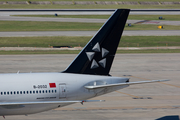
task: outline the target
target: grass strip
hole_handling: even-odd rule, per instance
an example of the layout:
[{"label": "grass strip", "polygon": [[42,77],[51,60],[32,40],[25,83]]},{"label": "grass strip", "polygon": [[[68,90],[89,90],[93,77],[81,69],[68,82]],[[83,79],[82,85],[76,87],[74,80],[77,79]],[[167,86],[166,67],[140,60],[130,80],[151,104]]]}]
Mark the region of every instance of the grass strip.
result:
[{"label": "grass strip", "polygon": [[[97,31],[103,24],[104,23],[85,23],[67,22],[52,22],[28,21],[0,21],[0,31],[89,31],[93,30]],[[126,25],[125,28],[125,30],[158,30],[157,25],[145,24],[132,24],[132,26],[130,27]],[[168,25],[163,25],[163,30],[180,30],[180,26]]]},{"label": "grass strip", "polygon": [[[27,17],[46,17],[61,18],[86,18],[101,19],[107,19],[111,16],[109,15],[57,15],[59,16],[51,15],[12,15],[12,16]],[[129,15],[128,18],[130,20],[159,20],[159,17],[161,16],[165,19],[161,19],[163,20],[178,21],[180,20],[180,15],[133,15]]]},{"label": "grass strip", "polygon": [[57,36],[53,37],[0,37],[0,47],[19,47],[17,46],[22,47],[42,47],[59,46],[73,46],[71,47],[79,46],[83,46],[81,47],[85,46],[90,39],[92,37],[76,37],[60,36],[55,37]]},{"label": "grass strip", "polygon": [[45,51],[36,50],[34,51],[0,51],[0,55],[12,55],[16,54],[14,55],[19,54],[77,54],[81,51],[77,50],[73,50],[75,51],[71,50],[64,50],[56,51],[58,50],[51,51],[53,50]]},{"label": "grass strip", "polygon": [[50,22],[34,21],[0,21],[0,31],[71,31],[84,30],[82,31],[91,30],[97,30],[101,27],[103,23],[83,23],[67,22]]},{"label": "grass strip", "polygon": [[[55,51],[38,51],[34,50],[36,51],[0,51],[0,55],[12,55],[27,54],[77,54],[81,51],[77,50],[73,50],[75,51],[71,50],[67,50]],[[159,50],[117,50],[118,55],[119,54],[128,53],[180,53],[180,49],[168,50],[161,50],[157,49]]]},{"label": "grass strip", "polygon": [[[129,5],[123,4],[119,5],[115,4],[109,5],[101,5],[97,4],[93,5],[80,5],[76,4],[68,5],[56,5],[52,4],[48,5],[41,5],[43,4],[39,5],[40,4],[36,5],[34,4],[26,5],[28,4],[23,5],[19,4],[2,4],[4,5],[0,5],[0,8],[3,9],[80,9],[78,8],[83,9],[115,9],[119,8],[124,9],[122,8],[135,9],[179,9],[179,4],[166,5],[160,4],[162,5],[140,5],[142,4],[134,5]],[[178,0],[174,0],[173,2],[178,1],[176,2],[180,2]],[[166,1],[170,2],[170,0],[168,0]],[[164,1],[166,0],[164,0],[162,0]]]},{"label": "grass strip", "polygon": [[150,47],[165,46],[180,46],[180,36],[122,36],[121,41],[119,45],[121,47]]},{"label": "grass strip", "polygon": [[[92,37],[86,36],[87,37],[81,36],[56,36],[54,37],[0,37],[0,47],[40,47],[60,46],[66,46],[77,47],[79,46],[84,47],[88,42],[91,38]],[[145,47],[170,46],[180,46],[180,36],[122,36],[119,46],[120,47]]]}]

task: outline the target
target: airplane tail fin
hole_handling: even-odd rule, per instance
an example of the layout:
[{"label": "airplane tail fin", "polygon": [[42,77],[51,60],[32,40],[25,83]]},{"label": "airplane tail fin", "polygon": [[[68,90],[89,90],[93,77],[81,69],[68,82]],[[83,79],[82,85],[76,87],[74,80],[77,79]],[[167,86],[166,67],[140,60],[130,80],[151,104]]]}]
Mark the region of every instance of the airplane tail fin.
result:
[{"label": "airplane tail fin", "polygon": [[92,38],[74,60],[66,69],[63,73],[73,73],[82,74],[101,75],[109,75],[109,72],[115,55],[120,39],[126,23],[127,18],[129,14],[130,9],[117,9],[114,13],[100,29]]}]

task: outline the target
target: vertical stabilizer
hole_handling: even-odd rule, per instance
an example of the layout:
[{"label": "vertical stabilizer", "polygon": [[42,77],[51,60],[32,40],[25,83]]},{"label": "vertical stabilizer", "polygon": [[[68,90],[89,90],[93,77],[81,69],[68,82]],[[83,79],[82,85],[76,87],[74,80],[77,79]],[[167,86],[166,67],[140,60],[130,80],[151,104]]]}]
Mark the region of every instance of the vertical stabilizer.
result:
[{"label": "vertical stabilizer", "polygon": [[74,60],[67,68],[65,71],[62,72],[66,73],[74,73],[83,74],[102,75],[109,75],[109,73],[115,54],[126,22],[130,10],[128,9],[117,9],[114,13],[100,29],[87,44],[84,48],[78,55]]}]

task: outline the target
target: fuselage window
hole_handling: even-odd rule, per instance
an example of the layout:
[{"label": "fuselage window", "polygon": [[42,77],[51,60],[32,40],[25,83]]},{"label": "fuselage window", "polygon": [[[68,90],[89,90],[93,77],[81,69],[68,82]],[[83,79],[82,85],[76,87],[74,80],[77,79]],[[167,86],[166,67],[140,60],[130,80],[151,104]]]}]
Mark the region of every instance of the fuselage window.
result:
[{"label": "fuselage window", "polygon": [[15,94],[16,94],[15,90],[14,93]]},{"label": "fuselage window", "polygon": [[1,92],[1,95],[3,95],[3,92]]},{"label": "fuselage window", "polygon": [[32,91],[30,91],[30,94],[32,94]]},{"label": "fuselage window", "polygon": [[28,95],[28,90],[27,93]]},{"label": "fuselage window", "polygon": [[35,92],[38,93],[38,90]]},{"label": "fuselage window", "polygon": [[22,94],[22,91],[20,91],[20,94]]},{"label": "fuselage window", "polygon": [[50,89],[49,92],[50,94]]},{"label": "fuselage window", "polygon": [[52,89],[52,94],[54,92]]},{"label": "fuselage window", "polygon": [[33,91],[33,94],[35,94],[35,91]]},{"label": "fuselage window", "polygon": [[17,94],[19,94],[19,91],[17,91]]},{"label": "fuselage window", "polygon": [[44,93],[44,90],[41,92]]},{"label": "fuselage window", "polygon": [[47,94],[47,89],[46,92]]},{"label": "fuselage window", "polygon": [[9,92],[6,93],[9,95]]},{"label": "fuselage window", "polygon": [[10,93],[13,94],[12,90]]},{"label": "fuselage window", "polygon": [[56,89],[55,92],[56,94]]},{"label": "fuselage window", "polygon": [[25,91],[22,92],[25,94]]},{"label": "fuselage window", "polygon": [[6,92],[4,92],[4,95],[6,95]]},{"label": "fuselage window", "polygon": [[41,90],[39,90],[39,93],[41,93]]}]

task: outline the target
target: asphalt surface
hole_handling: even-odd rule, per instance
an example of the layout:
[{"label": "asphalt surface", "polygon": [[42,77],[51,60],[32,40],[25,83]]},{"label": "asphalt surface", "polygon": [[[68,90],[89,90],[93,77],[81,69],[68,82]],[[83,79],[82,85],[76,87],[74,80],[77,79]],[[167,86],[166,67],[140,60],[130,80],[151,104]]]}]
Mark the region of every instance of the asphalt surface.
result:
[{"label": "asphalt surface", "polygon": [[[0,37],[24,37],[29,36],[27,37],[40,36],[93,36],[95,35],[97,31],[28,31],[24,32],[0,32]],[[180,30],[138,30],[134,31],[123,31],[123,36],[175,36],[175,35],[179,36],[180,34]]]},{"label": "asphalt surface", "polygon": [[[54,18],[38,17],[24,17],[8,16],[0,16],[0,20],[3,21],[46,21],[61,22],[73,22],[88,23],[104,23],[108,20],[106,19],[90,19],[86,18],[88,19],[84,18]],[[157,20],[146,21],[142,20],[127,20],[127,23],[131,23],[133,24],[139,22],[143,22],[143,24],[149,24],[164,25],[180,25],[180,21],[175,21],[171,22],[173,21]]]},{"label": "asphalt surface", "polygon": [[[170,81],[162,83],[141,84],[137,85],[133,85],[127,88],[123,89],[101,96],[95,98],[93,99],[100,100],[107,100],[104,102],[90,103],[86,103],[83,105],[79,104],[75,104],[53,110],[48,111],[36,114],[25,116],[5,116],[7,120],[22,120],[26,119],[31,120],[58,120],[62,119],[75,120],[93,120],[91,119],[98,120],[155,120],[166,117],[172,117],[167,120],[179,120],[180,112],[180,84],[179,80],[180,68],[180,53],[176,53],[174,54],[117,54],[113,63],[112,68],[110,74],[114,76],[125,77],[130,77],[130,81],[139,81],[161,79],[170,79]],[[20,73],[27,72],[59,72],[64,70],[71,62],[75,58],[75,54],[61,54],[57,55],[0,55],[0,73],[15,73],[20,69]],[[1,119],[4,120],[3,116]]]}]

